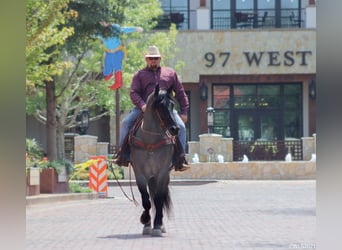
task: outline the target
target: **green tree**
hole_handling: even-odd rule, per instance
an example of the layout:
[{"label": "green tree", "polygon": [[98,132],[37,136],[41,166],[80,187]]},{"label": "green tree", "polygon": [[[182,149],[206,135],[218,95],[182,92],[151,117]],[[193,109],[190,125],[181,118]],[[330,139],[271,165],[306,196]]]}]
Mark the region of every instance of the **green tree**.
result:
[{"label": "green tree", "polygon": [[[40,30],[49,35],[50,27],[54,28],[53,32],[57,32],[60,30],[70,30],[75,31],[73,37],[68,39],[66,35],[62,41],[43,46],[39,52],[45,53],[45,58],[39,62],[39,60],[32,60],[39,69],[35,72],[43,72],[50,71],[49,76],[45,78],[36,73],[42,84],[28,84],[31,87],[29,93],[34,95],[34,100],[28,101],[29,110],[38,110],[37,106],[45,106],[44,116],[39,115],[36,111],[36,117],[46,124],[47,148],[47,153],[50,160],[60,159],[64,157],[63,153],[60,154],[61,150],[58,150],[63,141],[58,140],[58,130],[59,126],[58,111],[58,100],[64,93],[67,89],[67,84],[61,88],[56,87],[56,79],[63,71],[66,67],[71,65],[69,59],[65,60],[65,52],[77,54],[80,50],[81,55],[74,56],[76,61],[80,61],[87,50],[87,45],[94,39],[87,34],[95,34],[98,30],[97,23],[102,20],[115,15],[115,10],[119,4],[124,4],[124,0],[110,2],[109,0],[91,1],[87,0],[77,1],[61,1],[63,0],[47,1],[42,0],[36,4],[33,0],[28,3],[28,9],[27,20],[35,25],[29,25],[28,29],[33,38],[40,35]],[[45,93],[45,101],[44,105],[38,102]],[[39,42],[33,39],[33,47],[39,47]],[[51,66],[63,64],[57,68]],[[38,22],[33,23],[36,17]],[[43,39],[42,43],[47,42]],[[44,71],[43,66],[47,67]],[[73,70],[73,74],[77,71]],[[29,52],[27,56],[29,59]]]},{"label": "green tree", "polygon": [[[133,73],[145,64],[142,54],[148,45],[155,44],[160,47],[163,52],[163,62],[177,68],[177,65],[171,64],[175,50],[175,40],[177,32],[174,26],[167,32],[149,32],[156,24],[155,20],[162,12],[158,1],[140,1],[136,0],[126,1],[97,1],[98,7],[94,6],[94,1],[85,1],[70,2],[66,11],[71,18],[76,15],[77,19],[70,19],[62,25],[62,29],[74,30],[74,35],[68,38],[62,49],[58,51],[58,61],[64,64],[63,71],[53,76],[53,90],[47,91],[40,91],[35,88],[37,94],[28,96],[27,105],[28,113],[34,114],[39,121],[46,122],[48,113],[52,113],[56,120],[54,127],[56,141],[55,143],[57,158],[64,158],[64,131],[78,125],[77,116],[80,110],[87,108],[92,111],[92,121],[106,115],[114,115],[115,105],[113,92],[108,90],[107,84],[102,79],[102,60],[104,47],[95,35],[102,31],[98,21],[114,22],[126,26],[142,26],[146,32],[139,34],[122,35],[121,39],[126,46],[128,54],[124,64],[123,72],[124,86],[120,91],[121,95],[121,109],[127,109],[131,107],[128,90]],[[49,98],[55,105],[54,112],[47,112],[47,104]],[[47,99],[49,92],[51,96]],[[101,4],[106,5],[105,9]],[[111,7],[112,12],[108,11]]]},{"label": "green tree", "polygon": [[[50,111],[55,109],[53,96],[49,92],[54,90],[53,77],[62,73],[63,69],[66,66],[64,61],[52,60],[59,55],[60,48],[64,43],[67,37],[73,35],[73,28],[63,26],[68,18],[74,18],[76,13],[72,11],[67,11],[69,0],[56,0],[52,1],[36,0],[27,0],[26,3],[26,64],[26,88],[28,103],[33,102],[28,99],[32,96],[37,97],[41,96],[41,89],[45,88],[48,94],[46,96],[46,107],[50,107]],[[47,133],[48,154],[51,159],[55,160],[57,155],[56,146],[53,145],[54,139],[53,128],[55,124],[55,119],[53,114],[47,114],[47,130],[51,133]]]}]

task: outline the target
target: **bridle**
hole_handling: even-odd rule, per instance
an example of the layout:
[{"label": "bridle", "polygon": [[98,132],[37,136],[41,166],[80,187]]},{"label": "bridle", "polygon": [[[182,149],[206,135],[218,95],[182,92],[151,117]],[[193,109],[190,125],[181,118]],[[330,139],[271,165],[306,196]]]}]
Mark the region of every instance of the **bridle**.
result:
[{"label": "bridle", "polygon": [[[164,120],[161,115],[158,109],[155,110],[155,111],[160,124],[160,127],[166,136],[166,137],[159,141],[155,143],[151,144],[145,143],[139,138],[134,135],[134,133],[131,134],[129,139],[130,145],[134,146],[150,151],[152,151],[161,147],[165,145],[169,145],[177,143],[176,142],[176,135],[172,135],[172,134],[169,130],[165,124]],[[152,135],[163,135],[160,133],[149,131],[143,128],[143,119],[141,122],[140,128],[143,133],[146,133]]]}]

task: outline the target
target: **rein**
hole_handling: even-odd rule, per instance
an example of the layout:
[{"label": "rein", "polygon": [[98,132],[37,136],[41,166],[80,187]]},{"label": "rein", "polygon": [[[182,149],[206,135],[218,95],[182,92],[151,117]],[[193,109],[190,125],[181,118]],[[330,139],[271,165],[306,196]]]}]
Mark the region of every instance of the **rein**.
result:
[{"label": "rein", "polygon": [[111,170],[120,188],[122,192],[128,200],[134,203],[136,207],[137,206],[139,205],[139,204],[135,198],[133,191],[131,179],[131,165],[129,165],[129,172],[130,188],[132,196],[132,197],[131,199],[123,189],[121,184],[115,174],[114,170],[112,166],[112,164],[110,164]]},{"label": "rein", "polygon": [[[167,137],[156,143],[152,144],[147,144],[145,143],[140,139],[134,135],[134,133],[131,134],[129,140],[130,145],[136,146],[142,149],[149,150],[147,151],[152,151],[156,149],[165,145],[175,144],[176,142],[176,136],[171,135],[171,133],[167,130],[161,117],[158,111],[156,111],[156,113],[161,125],[161,128],[164,132]],[[142,119],[140,129],[145,133],[156,135],[163,135],[160,133],[153,132],[143,129],[143,121]]]}]

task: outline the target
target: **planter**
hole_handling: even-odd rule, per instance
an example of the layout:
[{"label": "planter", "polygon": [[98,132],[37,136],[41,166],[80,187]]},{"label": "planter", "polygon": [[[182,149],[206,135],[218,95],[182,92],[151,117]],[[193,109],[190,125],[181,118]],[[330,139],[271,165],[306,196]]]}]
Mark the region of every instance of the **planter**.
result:
[{"label": "planter", "polygon": [[26,181],[26,195],[28,196],[35,195],[39,195],[40,193],[40,172],[39,168],[30,168],[27,170]]},{"label": "planter", "polygon": [[[67,176],[62,176],[58,177],[58,174],[56,170],[52,168],[46,168],[41,171],[40,176],[40,193],[68,193],[69,191],[69,185]],[[62,170],[61,175],[63,172]]]}]

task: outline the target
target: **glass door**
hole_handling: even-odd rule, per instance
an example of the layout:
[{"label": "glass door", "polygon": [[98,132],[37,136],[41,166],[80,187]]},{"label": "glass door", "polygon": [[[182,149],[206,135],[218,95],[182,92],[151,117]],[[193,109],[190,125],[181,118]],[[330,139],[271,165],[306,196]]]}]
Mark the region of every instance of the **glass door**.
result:
[{"label": "glass door", "polygon": [[235,116],[234,120],[235,124],[235,134],[233,134],[234,138],[238,140],[247,141],[260,140],[264,141],[268,141],[279,140],[281,136],[280,133],[279,119],[279,115],[275,112],[271,112],[263,111],[259,112],[251,111],[239,111]]},{"label": "glass door", "polygon": [[276,140],[280,139],[280,135],[279,122],[278,115],[275,113],[264,112],[260,115],[259,130],[260,132],[257,139],[259,140],[270,141]]},{"label": "glass door", "polygon": [[255,140],[256,120],[255,114],[251,113],[241,112],[242,113],[238,113],[236,119],[234,119],[236,122],[237,130],[236,128],[237,134],[235,137],[239,140],[246,141],[250,141]]}]

